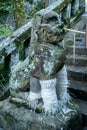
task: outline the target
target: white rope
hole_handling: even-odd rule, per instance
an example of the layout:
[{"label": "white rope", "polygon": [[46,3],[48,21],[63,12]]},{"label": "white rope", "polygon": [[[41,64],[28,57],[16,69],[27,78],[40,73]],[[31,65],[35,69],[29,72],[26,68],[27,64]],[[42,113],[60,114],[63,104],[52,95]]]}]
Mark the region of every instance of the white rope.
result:
[{"label": "white rope", "polygon": [[42,100],[43,98],[45,112],[48,113],[55,114],[58,110],[58,102],[56,92],[56,86],[57,80],[55,77],[54,79],[46,80],[40,80],[41,88]]},{"label": "white rope", "polygon": [[29,105],[29,106],[35,110],[37,106],[38,102],[38,99],[41,98],[41,94],[40,91],[36,92],[35,93],[30,91],[28,99]]}]

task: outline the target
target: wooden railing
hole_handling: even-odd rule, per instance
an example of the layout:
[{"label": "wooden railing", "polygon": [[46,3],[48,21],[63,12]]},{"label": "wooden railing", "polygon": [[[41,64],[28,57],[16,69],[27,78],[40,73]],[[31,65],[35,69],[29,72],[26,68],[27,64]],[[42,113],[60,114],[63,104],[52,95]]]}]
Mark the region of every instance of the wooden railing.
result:
[{"label": "wooden railing", "polygon": [[75,33],[86,34],[86,32],[81,31],[72,29],[66,28],[64,29],[67,31],[74,32]]},{"label": "wooden railing", "polygon": [[66,28],[65,29],[66,31],[73,32],[73,37],[74,41],[73,44],[74,42],[73,47],[73,63],[75,63],[75,62],[76,53],[75,55],[76,50],[75,52],[76,48],[76,33],[79,34],[87,35],[86,34],[86,32],[81,31],[72,29]]},{"label": "wooden railing", "polygon": [[[28,23],[12,33],[12,35],[10,36],[1,43],[0,44],[0,70],[1,68],[6,62],[7,58],[12,56],[13,55],[15,54],[13,53],[16,49],[16,53],[19,53],[18,50],[18,49],[21,44],[25,46],[26,40],[30,38],[31,30],[31,22],[28,22]],[[67,27],[68,25],[70,26],[73,22],[74,21],[75,21],[78,16],[80,16],[83,11],[84,11],[85,7],[86,6],[81,7],[83,6],[80,6],[80,3],[77,9],[74,8],[76,8],[75,5],[75,1],[77,0],[60,0],[56,1],[56,2],[45,9],[46,11],[44,12],[47,12],[53,10],[58,13],[59,13],[59,14],[61,18],[60,20],[61,20],[62,22],[63,20]],[[11,61],[9,61],[8,63],[8,67],[9,65]],[[68,12],[69,11],[70,11],[69,15]],[[9,58],[10,60],[12,59],[10,58]],[[74,14],[73,12],[74,10]],[[69,7],[69,10],[68,9]]]}]

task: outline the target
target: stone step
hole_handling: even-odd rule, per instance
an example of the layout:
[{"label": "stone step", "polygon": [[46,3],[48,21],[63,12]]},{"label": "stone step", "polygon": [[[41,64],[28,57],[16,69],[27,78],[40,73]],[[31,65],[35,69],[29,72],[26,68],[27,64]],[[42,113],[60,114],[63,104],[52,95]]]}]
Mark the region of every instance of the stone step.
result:
[{"label": "stone step", "polygon": [[[75,54],[78,55],[86,55],[87,57],[87,49],[85,47],[77,46],[75,48]],[[73,55],[73,46],[68,46],[66,52],[67,50],[67,54],[69,54]]]},{"label": "stone step", "polygon": [[82,115],[82,122],[83,130],[87,130],[87,101],[80,100],[74,99],[74,100],[78,105],[80,109],[80,111]]},{"label": "stone step", "polygon": [[75,81],[70,80],[69,82],[70,84],[68,88],[68,90],[71,96],[77,99],[79,99],[87,101],[87,82]]},{"label": "stone step", "polygon": [[85,125],[84,127],[83,125],[82,130],[87,130],[87,127]]},{"label": "stone step", "polygon": [[85,38],[86,40],[85,36],[81,37],[76,37],[75,45],[77,46],[81,46],[79,47],[84,46],[85,47],[86,42]]},{"label": "stone step", "polygon": [[74,60],[74,56],[72,55],[67,54],[69,55],[67,55],[66,64],[80,66],[87,66],[87,56],[81,56],[83,55],[77,56],[76,54],[75,59],[75,63]]},{"label": "stone step", "polygon": [[83,81],[87,82],[87,67],[74,66],[74,65],[71,66],[67,65],[68,78],[72,80],[73,79],[74,80]]}]

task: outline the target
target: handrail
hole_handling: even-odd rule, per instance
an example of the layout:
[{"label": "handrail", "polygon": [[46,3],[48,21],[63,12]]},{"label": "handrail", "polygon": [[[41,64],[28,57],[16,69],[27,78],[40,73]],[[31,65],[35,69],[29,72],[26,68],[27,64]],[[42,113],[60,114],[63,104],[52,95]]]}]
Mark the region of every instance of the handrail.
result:
[{"label": "handrail", "polygon": [[52,10],[58,13],[64,9],[67,5],[73,1],[74,0],[58,0],[52,4],[45,9],[49,11],[50,10]]},{"label": "handrail", "polygon": [[82,34],[86,34],[87,33],[82,31],[71,29],[65,28],[66,31],[69,31]]},{"label": "handrail", "polygon": [[[15,31],[8,37],[0,43],[0,59],[1,61],[1,57],[9,55],[11,52],[15,50],[21,43],[21,41],[23,41],[24,43],[24,40],[28,39],[30,37],[31,27],[32,26],[30,21],[29,23],[28,21],[28,23],[21,27]],[[20,41],[19,43],[20,43],[20,44],[19,44],[15,42],[17,42]]]},{"label": "handrail", "polygon": [[[17,41],[20,41],[22,38],[22,42],[27,39],[30,35],[31,25],[32,27],[31,22],[28,22],[28,23],[18,29],[12,33],[13,34],[0,43],[0,58],[1,56],[0,60],[3,56],[6,56],[12,52],[17,47],[22,43]],[[62,4],[64,9],[65,6],[68,6],[66,5],[72,1],[73,0],[66,0],[66,3],[65,0],[61,0],[60,2],[56,1],[57,2],[53,2],[55,3],[51,5],[44,9],[47,10],[43,13],[46,13],[50,11],[48,10],[52,11],[50,10],[55,10],[57,13],[62,10],[62,7],[60,5]],[[14,48],[12,50],[8,51],[5,50],[9,50],[5,48],[9,48],[10,44],[12,46],[13,44]],[[65,1],[65,5],[64,3]]]}]

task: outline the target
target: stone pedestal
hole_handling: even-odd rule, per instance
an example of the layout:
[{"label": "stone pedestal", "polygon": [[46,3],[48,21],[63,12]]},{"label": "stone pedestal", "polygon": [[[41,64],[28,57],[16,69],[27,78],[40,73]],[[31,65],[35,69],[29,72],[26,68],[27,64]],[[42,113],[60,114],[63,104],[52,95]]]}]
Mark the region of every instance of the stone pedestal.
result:
[{"label": "stone pedestal", "polygon": [[80,130],[81,126],[81,115],[80,117],[78,106],[74,103],[69,104],[72,106],[70,106],[71,111],[68,111],[66,114],[62,115],[64,113],[59,113],[54,116],[50,115],[46,115],[45,113],[37,113],[31,110],[24,107],[18,107],[15,105],[9,102],[9,100],[5,100],[1,102],[0,103],[0,127],[4,129],[5,130]]}]

